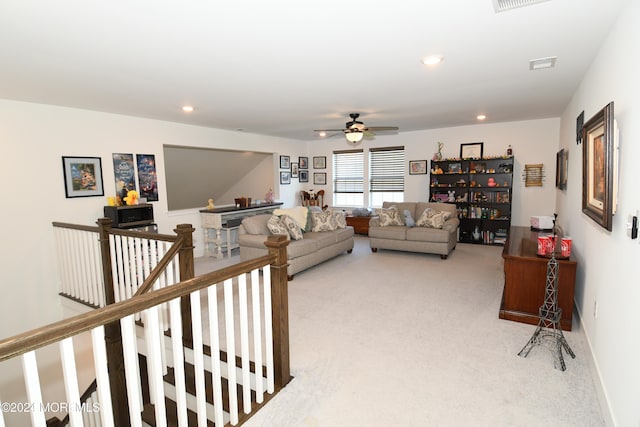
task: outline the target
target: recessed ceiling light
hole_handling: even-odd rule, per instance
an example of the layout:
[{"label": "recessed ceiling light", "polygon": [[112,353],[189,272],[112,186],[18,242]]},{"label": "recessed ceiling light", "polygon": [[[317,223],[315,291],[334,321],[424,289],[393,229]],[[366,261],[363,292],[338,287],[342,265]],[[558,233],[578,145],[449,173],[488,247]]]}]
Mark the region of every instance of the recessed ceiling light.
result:
[{"label": "recessed ceiling light", "polygon": [[482,114],[478,115],[477,116],[477,120],[480,120],[481,121],[486,119],[486,115]]},{"label": "recessed ceiling light", "polygon": [[529,62],[530,66],[530,70],[536,70],[548,68],[551,68],[555,66],[557,58],[557,56],[552,56],[554,57],[549,57],[530,60]]},{"label": "recessed ceiling light", "polygon": [[194,111],[194,107],[190,105],[186,105],[182,107],[183,112],[188,113],[190,113]]},{"label": "recessed ceiling light", "polygon": [[442,55],[430,55],[423,59],[423,61],[422,61],[424,65],[436,65],[442,62],[444,59]]},{"label": "recessed ceiling light", "polygon": [[327,135],[325,131],[320,131],[318,135],[321,137],[326,137],[326,135]]}]

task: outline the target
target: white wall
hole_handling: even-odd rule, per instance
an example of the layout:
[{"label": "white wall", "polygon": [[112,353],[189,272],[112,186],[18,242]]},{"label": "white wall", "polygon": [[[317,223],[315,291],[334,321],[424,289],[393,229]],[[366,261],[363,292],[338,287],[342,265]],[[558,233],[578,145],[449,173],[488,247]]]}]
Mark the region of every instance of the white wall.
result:
[{"label": "white wall", "polygon": [[[561,145],[569,151],[568,183],[566,192],[558,192],[557,199],[561,216],[571,218],[565,229],[573,237],[573,247],[579,262],[576,290],[576,302],[591,348],[606,400],[603,408],[610,411],[609,423],[622,426],[640,426],[640,407],[638,398],[640,394],[640,289],[636,267],[640,257],[640,239],[632,240],[626,236],[626,224],[629,214],[637,215],[640,208],[640,193],[638,186],[640,179],[640,113],[639,109],[640,87],[637,77],[640,73],[640,2],[630,1],[590,68],[561,118]],[[585,110],[585,122],[611,101],[614,101],[614,115],[618,125],[620,150],[618,213],[613,217],[613,230],[609,232],[581,213],[582,193],[582,147],[575,144],[575,119],[581,111]],[[594,308],[597,301],[597,318]]]},{"label": "white wall", "polygon": [[[442,153],[444,157],[459,157],[461,143],[484,142],[484,156],[505,155],[508,145],[512,146],[515,158],[512,219],[512,225],[530,226],[529,218],[533,215],[551,215],[555,208],[555,165],[559,142],[558,138],[560,122],[558,118],[548,119],[468,126],[401,133],[397,135],[378,135],[374,140],[361,142],[356,148],[380,147],[404,145],[407,168],[405,179],[405,201],[425,201],[429,199],[429,175],[408,175],[408,164],[410,160],[430,160],[437,149],[438,140],[445,144]],[[326,140],[321,140],[309,144],[310,164],[313,156],[327,156],[327,185],[323,188],[328,191],[327,200],[332,201],[331,180],[331,153],[335,150],[354,148],[340,136]],[[547,176],[543,187],[525,187],[521,177],[524,165],[531,163],[543,163]],[[321,189],[311,183],[306,188]],[[314,170],[310,169],[310,176]]]}]

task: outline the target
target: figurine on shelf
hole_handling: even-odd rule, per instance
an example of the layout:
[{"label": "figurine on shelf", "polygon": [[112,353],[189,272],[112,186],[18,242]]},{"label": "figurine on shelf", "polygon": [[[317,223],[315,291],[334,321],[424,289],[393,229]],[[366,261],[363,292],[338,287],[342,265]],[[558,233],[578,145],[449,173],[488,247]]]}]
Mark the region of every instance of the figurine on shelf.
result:
[{"label": "figurine on shelf", "polygon": [[274,201],[274,196],[272,188],[271,187],[265,195],[265,202],[268,203],[273,203]]},{"label": "figurine on shelf", "polygon": [[213,210],[215,208],[213,199],[211,198],[209,199],[208,200],[208,204],[206,208],[206,209],[211,210]]},{"label": "figurine on shelf", "polygon": [[123,199],[127,206],[128,205],[137,205],[138,203],[138,192],[135,190],[131,190],[127,192],[127,196]]},{"label": "figurine on shelf", "polygon": [[455,190],[451,190],[449,191],[448,192],[448,202],[455,202]]},{"label": "figurine on shelf", "polygon": [[511,145],[508,145],[507,152],[507,156],[511,156],[513,155],[513,151]]}]

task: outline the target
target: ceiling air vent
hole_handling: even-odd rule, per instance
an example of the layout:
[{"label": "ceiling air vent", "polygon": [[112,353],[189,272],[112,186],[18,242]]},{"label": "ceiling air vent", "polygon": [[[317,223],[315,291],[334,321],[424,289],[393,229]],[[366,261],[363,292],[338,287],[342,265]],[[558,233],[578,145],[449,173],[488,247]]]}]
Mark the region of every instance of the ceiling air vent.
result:
[{"label": "ceiling air vent", "polygon": [[495,8],[496,13],[511,10],[517,8],[534,5],[540,3],[545,2],[551,0],[493,0],[494,10]]}]

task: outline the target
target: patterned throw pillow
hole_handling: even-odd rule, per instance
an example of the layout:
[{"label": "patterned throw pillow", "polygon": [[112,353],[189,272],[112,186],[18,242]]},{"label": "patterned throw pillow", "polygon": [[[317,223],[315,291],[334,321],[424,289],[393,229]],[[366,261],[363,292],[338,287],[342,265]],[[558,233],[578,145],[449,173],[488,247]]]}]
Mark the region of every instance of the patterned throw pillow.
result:
[{"label": "patterned throw pillow", "polygon": [[281,215],[281,221],[284,225],[288,231],[288,233],[293,240],[299,240],[303,239],[303,234],[301,228],[295,219],[288,215]]},{"label": "patterned throw pillow", "polygon": [[393,206],[386,209],[382,208],[376,209],[376,213],[379,217],[379,222],[380,226],[390,226],[397,225],[401,226],[404,225],[397,207]]},{"label": "patterned throw pillow", "polygon": [[289,238],[289,232],[287,228],[282,221],[280,217],[276,215],[272,215],[270,219],[269,219],[267,223],[267,227],[272,234],[277,235],[285,235]]},{"label": "patterned throw pillow", "polygon": [[426,208],[420,217],[416,222],[416,225],[421,227],[436,228],[441,229],[443,226],[445,221],[451,217],[451,212],[438,211],[430,208]]},{"label": "patterned throw pillow", "polygon": [[[332,231],[340,228],[337,216],[329,210],[325,210],[320,212],[312,212],[313,220],[312,232]],[[346,219],[345,222],[346,225]]]},{"label": "patterned throw pillow", "polygon": [[336,229],[341,229],[346,228],[347,225],[346,220],[346,214],[343,212],[333,212],[333,215],[335,218],[337,226]]}]

